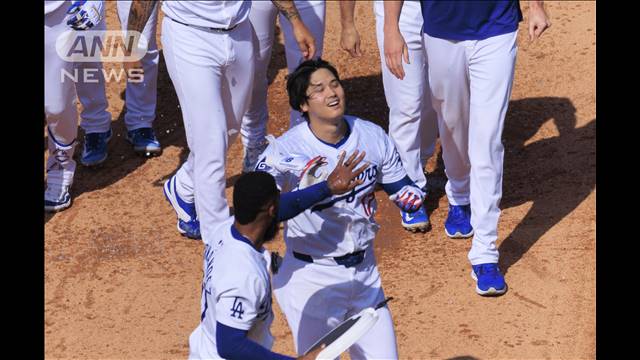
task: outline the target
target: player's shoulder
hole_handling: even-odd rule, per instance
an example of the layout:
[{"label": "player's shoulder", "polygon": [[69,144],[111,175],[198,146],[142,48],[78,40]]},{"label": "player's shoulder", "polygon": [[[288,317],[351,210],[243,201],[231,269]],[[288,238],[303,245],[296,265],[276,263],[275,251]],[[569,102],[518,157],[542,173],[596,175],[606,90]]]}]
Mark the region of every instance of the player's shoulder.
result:
[{"label": "player's shoulder", "polygon": [[353,131],[371,135],[373,135],[378,137],[386,135],[385,130],[380,126],[373,122],[369,120],[363,119],[356,116],[350,115],[345,115],[344,118],[349,124]]}]

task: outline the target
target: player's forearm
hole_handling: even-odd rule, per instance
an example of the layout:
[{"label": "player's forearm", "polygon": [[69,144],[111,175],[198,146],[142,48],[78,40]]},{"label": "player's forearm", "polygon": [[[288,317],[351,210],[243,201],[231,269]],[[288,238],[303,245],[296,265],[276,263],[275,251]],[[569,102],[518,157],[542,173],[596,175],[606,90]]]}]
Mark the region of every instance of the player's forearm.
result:
[{"label": "player's forearm", "polygon": [[417,187],[414,182],[410,179],[408,175],[402,179],[396,182],[392,183],[384,184],[380,184],[383,189],[388,195],[392,195],[394,194],[406,185],[412,185]]},{"label": "player's forearm", "polygon": [[216,322],[216,342],[218,355],[226,359],[232,360],[236,359],[241,360],[292,360],[295,358],[275,353],[261,346],[247,338],[247,331],[241,330]]},{"label": "player's forearm", "polygon": [[349,27],[355,27],[354,13],[355,7],[355,0],[344,0],[340,2],[340,13],[341,25],[343,29]]},{"label": "player's forearm", "polygon": [[279,0],[272,0],[272,2],[276,7],[289,21],[293,23],[295,19],[300,19],[300,16],[294,3],[292,0],[287,1]]},{"label": "player's forearm", "polygon": [[532,1],[528,1],[529,7],[529,9],[543,9],[544,7],[544,1],[540,0],[530,0]]},{"label": "player's forearm", "polygon": [[155,5],[156,5],[156,0],[135,0],[132,1],[127,25],[127,31],[136,31],[140,33],[144,30],[144,28],[150,17]]},{"label": "player's forearm", "polygon": [[393,30],[399,31],[399,20],[403,3],[405,1],[384,1],[384,30],[385,32]]},{"label": "player's forearm", "polygon": [[280,195],[280,202],[277,219],[279,222],[291,219],[320,201],[332,195],[326,180],[301,190],[292,191]]}]

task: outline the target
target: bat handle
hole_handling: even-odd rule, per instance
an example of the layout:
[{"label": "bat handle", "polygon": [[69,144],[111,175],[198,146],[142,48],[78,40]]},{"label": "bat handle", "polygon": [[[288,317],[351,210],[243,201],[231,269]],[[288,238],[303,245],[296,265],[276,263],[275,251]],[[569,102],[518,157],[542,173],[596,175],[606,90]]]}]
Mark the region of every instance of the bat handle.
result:
[{"label": "bat handle", "polygon": [[375,306],[374,310],[377,310],[383,307],[390,301],[394,299],[393,297],[389,297],[382,301],[378,304]]}]

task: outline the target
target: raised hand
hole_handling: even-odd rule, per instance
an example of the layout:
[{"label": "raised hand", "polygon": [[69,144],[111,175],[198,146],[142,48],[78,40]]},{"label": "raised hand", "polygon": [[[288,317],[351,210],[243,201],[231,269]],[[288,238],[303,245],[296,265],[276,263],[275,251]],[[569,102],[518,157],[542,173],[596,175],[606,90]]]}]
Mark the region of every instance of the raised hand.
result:
[{"label": "raised hand", "polygon": [[330,174],[327,179],[329,188],[334,195],[346,193],[364,182],[364,179],[356,179],[370,164],[367,162],[356,170],[353,169],[364,159],[366,154],[363,150],[360,154],[358,150],[355,150],[346,161],[344,161],[345,155],[344,151],[340,153],[338,163],[334,170]]}]

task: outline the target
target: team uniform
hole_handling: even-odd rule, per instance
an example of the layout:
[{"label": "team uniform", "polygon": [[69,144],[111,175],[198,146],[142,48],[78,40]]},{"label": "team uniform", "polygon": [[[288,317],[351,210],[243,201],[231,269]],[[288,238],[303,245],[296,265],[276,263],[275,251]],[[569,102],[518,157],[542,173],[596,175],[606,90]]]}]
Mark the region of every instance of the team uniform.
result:
[{"label": "team uniform", "polygon": [[72,184],[76,165],[73,156],[76,144],[77,129],[76,86],[72,78],[63,74],[73,74],[74,63],[66,61],[56,53],[56,40],[67,32],[75,31],[66,22],[71,18],[67,12],[72,5],[72,1],[44,1],[45,14],[44,18],[45,56],[45,115],[47,126],[49,155],[46,166],[47,180],[47,188],[45,192],[45,211],[57,211],[65,209],[71,205],[71,197],[69,191]]},{"label": "team uniform", "polygon": [[402,161],[409,176],[419,187],[426,188],[427,180],[424,174],[423,164],[430,158],[434,151],[438,131],[436,114],[432,107],[429,87],[427,59],[423,49],[422,34],[423,20],[419,1],[404,1],[399,20],[399,27],[408,47],[410,63],[402,65],[406,76],[403,80],[396,78],[384,64],[384,8],[383,1],[377,0],[374,4],[374,11],[376,18],[376,29],[377,41],[380,52],[382,75],[385,96],[389,109],[389,134],[400,154]]},{"label": "team uniform", "polygon": [[217,322],[236,329],[248,330],[247,338],[268,349],[272,347],[274,340],[269,329],[274,317],[271,305],[272,298],[270,285],[268,251],[262,249],[258,250],[233,227],[233,217],[228,220],[221,223],[211,243],[205,245],[203,266],[204,272],[201,302],[201,322],[189,337],[189,359],[222,359],[217,350],[216,333]]},{"label": "team uniform", "polygon": [[[518,1],[455,2],[437,1],[422,1],[422,10],[424,21],[424,44],[428,57],[429,75],[434,107],[438,115],[439,133],[447,178],[446,191],[450,207],[450,218],[457,213],[461,217],[469,216],[473,234],[472,246],[468,257],[474,269],[474,277],[478,275],[478,267],[482,264],[492,264],[492,271],[496,270],[499,255],[496,245],[498,220],[500,213],[499,204],[502,194],[502,181],[504,150],[501,140],[504,122],[512,87],[517,49],[516,43],[518,24],[522,17]],[[482,294],[482,287],[479,283],[477,291]]]},{"label": "team uniform", "polygon": [[[326,158],[327,165],[316,172],[320,179],[330,173],[337,165],[339,153],[344,150],[348,155],[357,150],[367,152],[363,162],[370,162],[369,167],[359,177],[365,181],[349,193],[342,195],[335,195],[319,202],[285,223],[284,234],[287,250],[280,268],[273,278],[274,293],[292,331],[296,350],[300,354],[304,353],[313,343],[342,321],[367,307],[374,306],[385,298],[373,250],[372,242],[379,228],[374,219],[377,204],[374,192],[376,184],[394,183],[406,177],[400,158],[391,140],[379,126],[352,116],[344,116],[349,130],[343,139],[335,145],[322,142],[311,131],[307,123],[302,123],[285,132],[281,137],[271,140],[256,167],[256,171],[266,171],[275,177],[278,187],[284,192],[300,189],[300,173],[303,169],[283,166],[302,158],[308,160],[320,155]],[[397,359],[396,341],[390,311],[385,307],[379,310],[380,317],[375,326],[349,350],[352,358]]]},{"label": "team uniform", "polygon": [[177,172],[165,185],[165,194],[178,214],[178,228],[181,233],[190,234],[192,229],[199,229],[194,237],[202,236],[205,241],[213,235],[212,230],[216,223],[227,219],[230,215],[224,191],[226,182],[225,175],[226,154],[228,147],[240,130],[241,119],[247,108],[253,81],[254,63],[254,43],[255,35],[248,19],[251,3],[240,1],[166,1],[161,5],[164,16],[162,24],[162,42],[167,69],[179,99],[190,153],[186,161]]},{"label": "team uniform", "polygon": [[[141,82],[127,82],[125,96],[126,113],[123,119],[128,132],[127,137],[133,144],[136,151],[144,153],[157,153],[161,150],[152,128],[152,124],[155,118],[157,95],[157,82],[159,55],[156,39],[158,5],[156,4],[142,32],[143,36],[147,39],[147,51],[140,61],[144,70],[144,76]],[[111,115],[107,110],[108,104],[105,93],[105,82],[101,63],[82,62],[77,64],[79,69],[97,69],[95,82],[78,82],[78,97],[83,106],[80,124],[85,133],[85,144],[81,161],[85,165],[89,166],[96,165],[106,160],[107,154],[106,144],[111,137]],[[128,19],[132,1],[120,0],[116,2],[119,19],[124,33],[127,29]],[[106,30],[106,22],[102,21],[94,30]]]},{"label": "team uniform", "polygon": [[[242,120],[241,134],[245,152],[243,167],[244,172],[252,171],[258,161],[258,157],[266,145],[265,139],[268,119],[267,98],[268,82],[267,73],[275,37],[275,27],[278,10],[271,1],[253,1],[249,18],[254,28],[258,42],[256,53],[254,83],[251,102],[247,111]],[[325,27],[325,20],[326,6],[324,1],[314,0],[296,0],[294,2],[302,21],[314,37],[316,46],[316,57],[320,57],[322,53]],[[280,18],[281,29],[284,35],[286,60],[289,74],[304,60],[299,47],[295,40],[290,22],[281,13]],[[290,127],[301,121],[301,114],[297,111],[291,109],[290,118]]]}]

